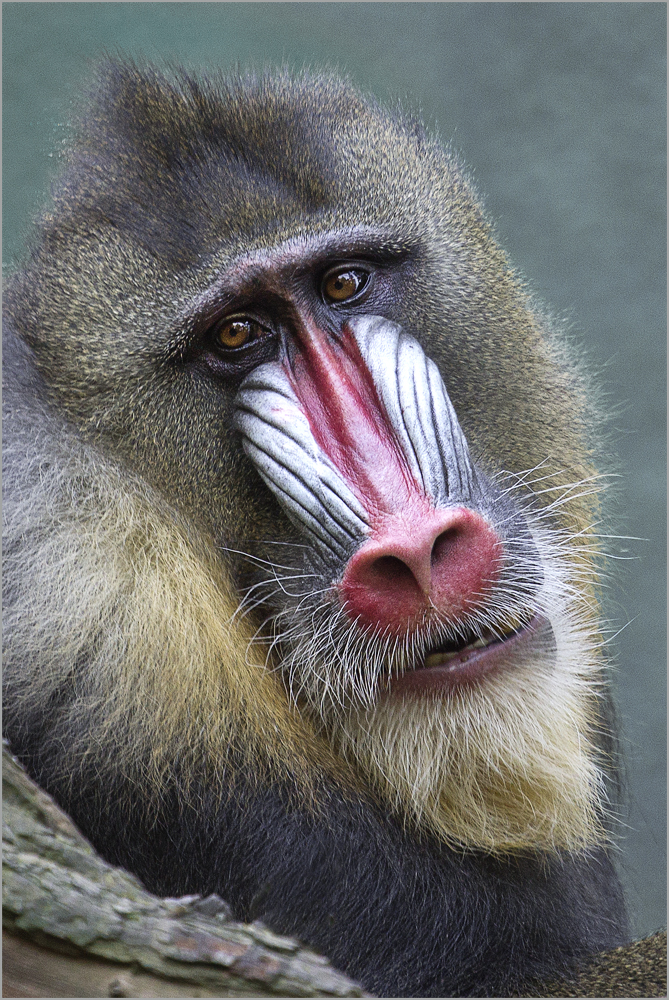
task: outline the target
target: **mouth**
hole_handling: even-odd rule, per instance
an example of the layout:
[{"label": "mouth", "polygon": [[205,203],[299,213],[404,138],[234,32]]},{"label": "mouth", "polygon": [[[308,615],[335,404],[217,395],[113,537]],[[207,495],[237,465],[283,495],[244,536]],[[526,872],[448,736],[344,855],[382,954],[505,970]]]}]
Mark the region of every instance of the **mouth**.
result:
[{"label": "mouth", "polygon": [[492,673],[513,665],[514,661],[540,629],[551,628],[544,617],[534,616],[505,629],[485,630],[479,635],[472,634],[459,640],[444,642],[428,650],[421,664],[387,680],[387,695],[392,696],[399,695],[403,696],[444,693],[459,687],[479,682]]}]

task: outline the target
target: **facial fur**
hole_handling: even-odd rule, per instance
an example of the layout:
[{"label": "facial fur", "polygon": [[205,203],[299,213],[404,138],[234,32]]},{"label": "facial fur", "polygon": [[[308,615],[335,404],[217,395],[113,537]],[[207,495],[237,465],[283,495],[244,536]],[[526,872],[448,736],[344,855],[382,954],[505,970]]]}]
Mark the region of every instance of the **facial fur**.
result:
[{"label": "facial fur", "polygon": [[[206,766],[218,781],[231,746],[249,746],[268,774],[302,767],[305,798],[321,772],[382,797],[407,823],[423,825],[448,843],[494,851],[588,847],[603,840],[603,758],[600,748],[602,670],[594,593],[598,555],[590,535],[596,507],[585,385],[505,260],[460,163],[412,122],[378,108],[336,81],[302,78],[202,84],[184,76],[169,80],[118,66],[107,71],[84,128],[76,133],[64,175],[26,266],[9,284],[5,305],[9,324],[26,346],[44,389],[49,421],[69,430],[72,459],[63,445],[58,471],[45,475],[32,409],[26,418],[16,408],[17,454],[34,441],[23,470],[22,502],[9,511],[8,558],[17,560],[8,591],[7,683],[12,702],[27,713],[65,689],[78,691],[69,717],[48,731],[57,743],[60,725],[80,735],[71,742],[72,769],[91,730],[104,757],[120,726],[130,734],[125,768],[159,789],[177,753],[187,769]],[[349,559],[378,531],[359,471],[342,473],[341,505],[364,525],[340,549],[315,545],[306,520],[272,487],[239,422],[240,399],[254,374],[284,363],[294,378],[311,323],[330,337],[360,317],[377,317],[408,334],[440,375],[479,485],[464,496],[420,488],[430,510],[474,509],[480,546],[494,532],[500,563],[464,607],[426,607],[410,625],[375,628],[348,613],[342,593]],[[489,675],[418,697],[392,694],[395,681],[418,669],[435,648],[508,634],[539,621],[518,652],[509,651]],[[333,265],[368,268],[372,288],[360,304],[324,304],[320,283]],[[212,331],[229,317],[249,317],[269,334],[241,358],[212,347]],[[388,443],[403,470],[411,450],[394,424]],[[370,426],[389,406],[374,374]],[[322,478],[323,447],[313,421],[309,431]],[[118,489],[129,469],[138,491]],[[82,658],[94,665],[84,683],[78,672]],[[394,157],[368,154],[393,146]]]}]

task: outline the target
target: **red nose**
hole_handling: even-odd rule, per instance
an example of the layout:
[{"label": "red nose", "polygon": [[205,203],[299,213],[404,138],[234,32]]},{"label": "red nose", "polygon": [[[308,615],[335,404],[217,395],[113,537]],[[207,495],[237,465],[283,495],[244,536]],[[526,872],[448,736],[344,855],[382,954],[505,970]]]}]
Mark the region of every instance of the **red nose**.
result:
[{"label": "red nose", "polygon": [[372,535],[349,561],[339,588],[348,614],[356,621],[386,634],[405,634],[424,624],[426,611],[437,610],[440,620],[456,620],[479,604],[498,576],[501,560],[501,543],[496,533],[481,515],[465,507],[456,507],[438,510],[424,507],[419,513],[415,508],[409,512],[402,511],[387,515]]}]

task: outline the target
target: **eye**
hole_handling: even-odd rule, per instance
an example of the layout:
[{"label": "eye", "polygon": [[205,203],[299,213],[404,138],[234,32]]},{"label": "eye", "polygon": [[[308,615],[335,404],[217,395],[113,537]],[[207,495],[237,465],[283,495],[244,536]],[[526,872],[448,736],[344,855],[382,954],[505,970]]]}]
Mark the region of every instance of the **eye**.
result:
[{"label": "eye", "polygon": [[216,346],[225,350],[232,350],[244,347],[266,336],[269,332],[256,321],[247,317],[226,318],[213,328],[213,339]]},{"label": "eye", "polygon": [[369,280],[369,275],[365,270],[354,268],[342,268],[327,275],[324,279],[322,289],[324,297],[334,303],[346,302],[356,297],[365,287]]}]

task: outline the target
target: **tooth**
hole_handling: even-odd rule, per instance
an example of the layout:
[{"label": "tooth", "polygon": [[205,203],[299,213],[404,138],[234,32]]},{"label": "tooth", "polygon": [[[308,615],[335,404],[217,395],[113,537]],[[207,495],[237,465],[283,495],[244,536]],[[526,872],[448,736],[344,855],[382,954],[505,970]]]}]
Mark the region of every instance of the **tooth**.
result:
[{"label": "tooth", "polygon": [[[423,666],[427,668],[447,663],[454,658],[470,651],[486,648],[492,643],[506,641],[523,628],[527,627],[527,623],[520,618],[517,626],[506,623],[493,632],[488,633],[483,637],[479,637],[459,650],[450,652],[438,651],[426,656]],[[406,656],[398,656],[396,663],[397,669],[403,669],[407,666],[406,661]]]},{"label": "tooth", "polygon": [[439,665],[447,662],[457,656],[457,652],[442,652],[428,655],[425,660],[425,667],[430,667]]}]

